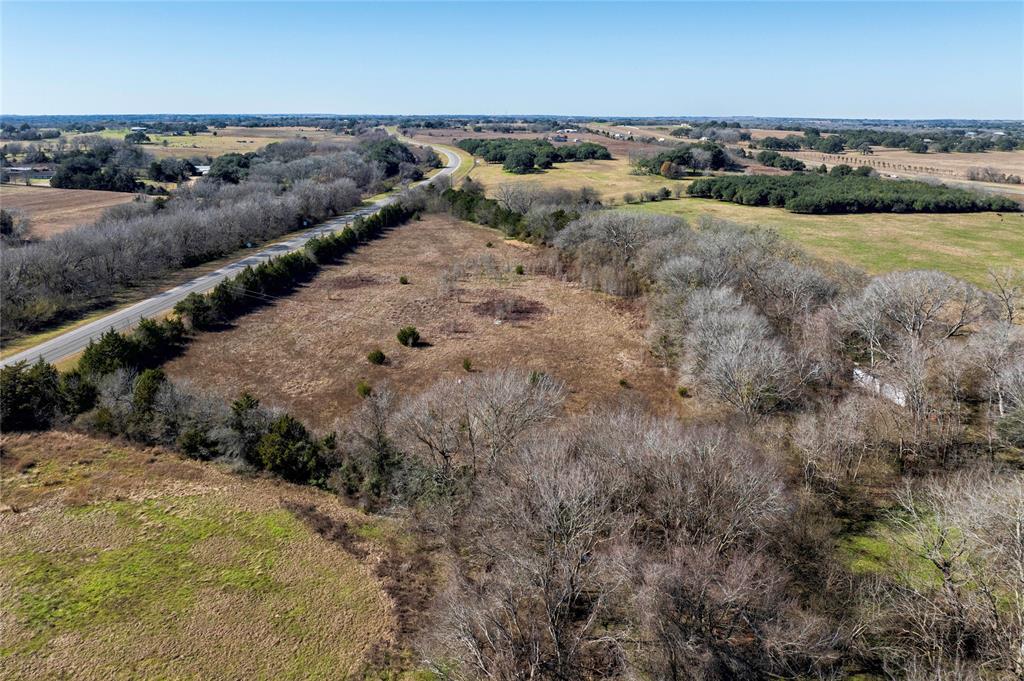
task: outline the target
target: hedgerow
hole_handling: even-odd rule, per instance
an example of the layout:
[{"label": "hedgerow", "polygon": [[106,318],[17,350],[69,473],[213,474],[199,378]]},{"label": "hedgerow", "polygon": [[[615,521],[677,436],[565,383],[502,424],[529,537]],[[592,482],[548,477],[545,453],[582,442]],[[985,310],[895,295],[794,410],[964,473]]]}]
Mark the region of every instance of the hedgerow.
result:
[{"label": "hedgerow", "polygon": [[1011,199],[998,196],[984,196],[963,190],[912,181],[894,181],[851,174],[843,176],[808,174],[798,174],[789,176],[723,176],[697,180],[690,185],[687,192],[691,197],[710,198],[745,205],[783,207],[795,213],[829,214],[882,212],[905,213],[940,213],[994,211],[1020,211],[1020,205]]}]

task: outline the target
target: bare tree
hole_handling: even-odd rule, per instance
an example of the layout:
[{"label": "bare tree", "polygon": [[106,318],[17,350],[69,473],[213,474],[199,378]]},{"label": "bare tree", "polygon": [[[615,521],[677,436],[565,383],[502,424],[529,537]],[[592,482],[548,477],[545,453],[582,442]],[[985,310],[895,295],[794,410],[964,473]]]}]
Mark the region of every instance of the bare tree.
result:
[{"label": "bare tree", "polygon": [[994,295],[999,305],[1001,319],[1012,325],[1018,317],[1018,310],[1021,306],[1024,295],[1024,270],[1008,268],[998,271],[989,268],[988,274],[993,286]]}]

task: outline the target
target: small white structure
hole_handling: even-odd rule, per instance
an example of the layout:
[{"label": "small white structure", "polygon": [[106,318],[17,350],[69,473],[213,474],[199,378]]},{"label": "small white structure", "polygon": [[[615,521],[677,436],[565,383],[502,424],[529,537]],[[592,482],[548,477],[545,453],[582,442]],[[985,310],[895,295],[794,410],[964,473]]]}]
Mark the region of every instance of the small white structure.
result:
[{"label": "small white structure", "polygon": [[870,391],[904,408],[907,402],[905,392],[901,389],[881,381],[876,377],[856,367],[853,370],[853,381],[855,385]]}]

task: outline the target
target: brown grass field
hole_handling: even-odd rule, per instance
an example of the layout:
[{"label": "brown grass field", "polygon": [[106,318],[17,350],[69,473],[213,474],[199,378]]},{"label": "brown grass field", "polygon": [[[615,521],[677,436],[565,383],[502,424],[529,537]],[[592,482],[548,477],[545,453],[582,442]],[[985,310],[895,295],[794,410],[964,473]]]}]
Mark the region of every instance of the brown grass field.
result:
[{"label": "brown grass field", "polygon": [[[0,677],[5,679],[254,678],[351,678],[365,665],[375,646],[395,640],[394,606],[373,572],[382,552],[375,540],[389,530],[326,493],[265,478],[245,478],[213,464],[188,460],[158,449],[147,449],[81,435],[55,432],[2,438],[4,503],[0,508]],[[309,522],[311,505],[333,524],[349,528],[355,538],[348,548],[321,536]]]},{"label": "brown grass field", "polygon": [[[323,270],[307,287],[267,308],[247,315],[228,331],[201,334],[184,355],[165,366],[171,378],[189,380],[229,398],[249,389],[266,403],[286,408],[316,426],[328,427],[360,403],[355,387],[360,380],[377,387],[387,383],[401,395],[414,395],[442,377],[464,377],[463,360],[469,358],[475,371],[515,366],[547,372],[566,382],[571,392],[567,408],[577,410],[604,403],[641,402],[660,412],[694,410],[697,400],[679,400],[671,377],[653,364],[642,335],[645,324],[640,309],[543,273],[549,261],[541,249],[506,241],[495,230],[433,215],[396,229],[384,238],[361,247],[346,263]],[[414,324],[427,345],[415,348],[400,346],[395,337],[398,328]],[[365,356],[378,347],[389,357],[384,366],[370,365]],[[513,274],[517,264],[524,265],[526,275]],[[442,279],[457,279],[452,292]],[[400,285],[400,276],[408,276],[409,285]]]},{"label": "brown grass field", "polygon": [[26,214],[31,222],[34,238],[48,238],[77,226],[92,223],[108,208],[135,200],[136,195],[131,193],[65,189],[7,184],[1,184],[0,189],[0,204],[5,209],[16,209]]}]

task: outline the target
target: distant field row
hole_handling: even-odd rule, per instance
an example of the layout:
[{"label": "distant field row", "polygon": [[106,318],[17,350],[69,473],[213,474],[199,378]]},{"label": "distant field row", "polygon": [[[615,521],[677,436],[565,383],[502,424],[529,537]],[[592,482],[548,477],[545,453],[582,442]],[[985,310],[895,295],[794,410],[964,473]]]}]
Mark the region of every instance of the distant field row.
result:
[{"label": "distant field row", "polygon": [[[256,151],[273,142],[302,137],[314,141],[352,141],[351,137],[336,134],[330,131],[301,127],[250,128],[246,127],[227,127],[210,132],[179,136],[147,133],[153,142],[142,145],[145,150],[158,158],[174,157],[181,158],[216,156],[227,153],[243,153]],[[105,130],[94,134],[113,139],[122,139],[130,131],[126,128]],[[45,140],[39,143],[43,148],[53,146],[54,140]],[[63,135],[64,141],[70,141],[83,134]]]}]

